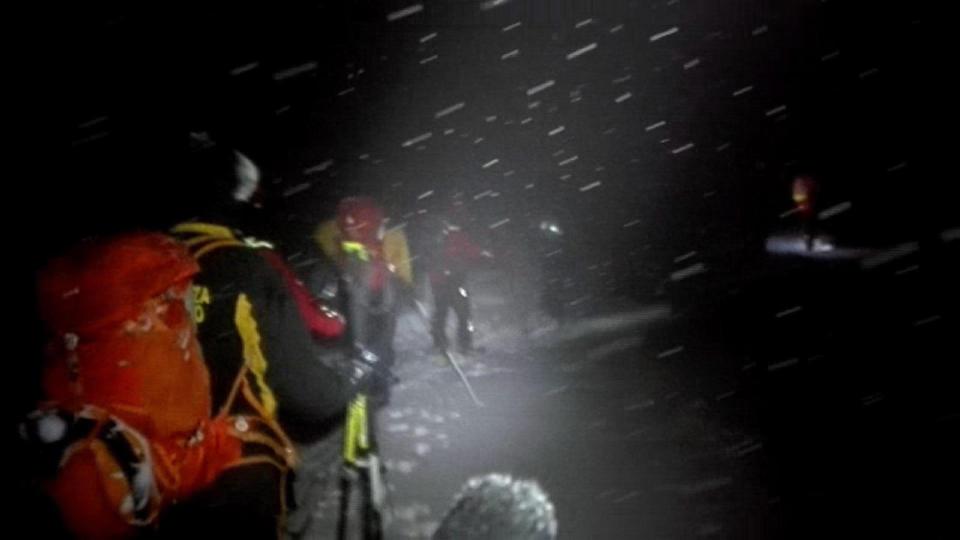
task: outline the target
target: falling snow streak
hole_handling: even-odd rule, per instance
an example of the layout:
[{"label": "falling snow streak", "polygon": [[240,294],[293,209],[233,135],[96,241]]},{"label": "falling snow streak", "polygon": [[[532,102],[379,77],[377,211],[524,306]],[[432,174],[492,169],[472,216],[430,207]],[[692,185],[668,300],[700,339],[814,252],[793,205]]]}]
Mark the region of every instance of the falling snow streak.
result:
[{"label": "falling snow streak", "polygon": [[680,270],[673,272],[670,277],[672,281],[680,281],[705,272],[707,267],[702,263],[696,263],[696,264]]},{"label": "falling snow streak", "polygon": [[775,318],[782,318],[802,311],[802,306],[795,306],[782,311],[775,314]]},{"label": "falling snow streak", "polygon": [[293,196],[310,188],[311,184],[308,182],[304,182],[294,186],[293,186],[283,191],[282,196],[284,198],[288,198]]},{"label": "falling snow streak", "polygon": [[919,244],[915,242],[908,242],[899,245],[893,248],[865,258],[861,262],[861,267],[865,269],[871,269],[876,267],[893,261],[915,252],[919,249]]},{"label": "falling snow streak", "polygon": [[259,62],[255,62],[240,66],[235,68],[230,71],[230,75],[237,76],[247,72],[251,71],[259,66]]},{"label": "falling snow streak", "polygon": [[658,353],[657,358],[666,358],[680,353],[684,351],[684,346],[678,346]]},{"label": "falling snow streak", "polygon": [[678,263],[693,257],[697,255],[697,251],[691,251],[675,258],[673,262]]},{"label": "falling snow streak", "polygon": [[404,142],[401,147],[408,147],[412,146],[429,139],[432,137],[432,132],[427,132]]},{"label": "falling snow streak", "polygon": [[390,13],[386,16],[387,20],[391,22],[413,15],[422,11],[423,9],[423,4],[415,4],[403,9],[395,11]]},{"label": "falling snow streak", "polygon": [[769,365],[767,369],[772,372],[778,370],[785,368],[794,366],[799,364],[799,358],[792,358],[780,362]]},{"label": "falling snow streak", "polygon": [[600,181],[595,181],[591,183],[590,183],[579,188],[579,191],[584,192],[589,191],[598,187],[603,183]]},{"label": "falling snow streak", "polygon": [[840,53],[840,51],[839,50],[835,50],[822,56],[820,61],[824,61],[824,62],[832,60],[839,57]]},{"label": "falling snow streak", "polygon": [[441,110],[436,112],[434,115],[435,118],[440,118],[446,116],[464,108],[465,106],[465,102],[460,102]]},{"label": "falling snow streak", "polygon": [[486,0],[480,4],[480,9],[486,11],[484,10],[489,10],[503,5],[509,2],[509,0]]},{"label": "falling snow streak", "polygon": [[852,203],[848,201],[834,205],[824,210],[819,213],[819,218],[823,220],[828,219],[840,214],[844,213],[852,208]]},{"label": "falling snow streak", "polygon": [[765,115],[769,117],[772,116],[779,114],[786,111],[787,108],[786,105],[781,105],[766,111]]},{"label": "falling snow streak", "polygon": [[678,33],[679,30],[678,27],[672,27],[672,28],[654,35],[650,36],[649,41],[652,42],[657,41],[665,37]]},{"label": "falling snow streak", "polygon": [[566,60],[571,60],[576,58],[588,52],[595,50],[597,47],[597,43],[592,43],[566,55]]},{"label": "falling snow streak", "polygon": [[317,69],[318,65],[316,62],[309,62],[275,73],[272,78],[277,81],[288,79]]},{"label": "falling snow streak", "polygon": [[549,80],[545,82],[530,88],[526,92],[527,96],[531,96],[549,88],[555,85],[555,80]]},{"label": "falling snow streak", "polygon": [[304,169],[303,173],[307,175],[315,173],[324,171],[333,165],[334,161],[331,159],[329,159],[317,165]]}]

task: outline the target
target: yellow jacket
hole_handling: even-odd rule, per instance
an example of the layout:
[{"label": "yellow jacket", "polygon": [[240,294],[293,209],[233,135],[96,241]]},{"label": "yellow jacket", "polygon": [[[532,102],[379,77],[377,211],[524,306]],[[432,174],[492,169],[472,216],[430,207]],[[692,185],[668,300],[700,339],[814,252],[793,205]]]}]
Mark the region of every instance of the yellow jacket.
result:
[{"label": "yellow jacket", "polygon": [[[407,239],[402,229],[394,228],[385,233],[382,243],[382,250],[383,258],[401,280],[409,285],[413,285],[412,267]],[[323,252],[338,265],[342,266],[344,262],[344,253],[341,247],[342,236],[335,220],[331,219],[321,223],[315,231],[313,237]]]}]

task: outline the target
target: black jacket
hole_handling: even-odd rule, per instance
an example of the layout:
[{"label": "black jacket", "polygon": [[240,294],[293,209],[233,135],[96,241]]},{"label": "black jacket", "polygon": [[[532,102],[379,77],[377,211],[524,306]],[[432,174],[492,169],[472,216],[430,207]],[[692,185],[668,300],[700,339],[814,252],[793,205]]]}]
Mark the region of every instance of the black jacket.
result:
[{"label": "black jacket", "polygon": [[246,361],[250,369],[251,384],[266,409],[275,409],[282,427],[299,431],[305,426],[319,427],[337,419],[351,396],[352,389],[347,376],[337,363],[341,356],[316,345],[302,319],[295,300],[282,275],[269,263],[264,254],[272,246],[239,235],[227,227],[206,223],[190,222],[177,225],[172,231],[188,246],[199,262],[201,271],[194,281],[194,315],[198,325],[198,334],[211,374],[214,408],[220,407],[226,400],[238,372]]}]

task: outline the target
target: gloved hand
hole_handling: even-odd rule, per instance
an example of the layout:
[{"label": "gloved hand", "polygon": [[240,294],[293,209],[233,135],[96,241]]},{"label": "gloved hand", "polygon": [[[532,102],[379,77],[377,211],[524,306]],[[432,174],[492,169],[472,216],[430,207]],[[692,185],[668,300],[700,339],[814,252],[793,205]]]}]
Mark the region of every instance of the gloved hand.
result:
[{"label": "gloved hand", "polygon": [[378,369],[379,357],[361,344],[354,342],[348,364],[348,375],[352,386],[358,391],[364,391],[370,384]]}]

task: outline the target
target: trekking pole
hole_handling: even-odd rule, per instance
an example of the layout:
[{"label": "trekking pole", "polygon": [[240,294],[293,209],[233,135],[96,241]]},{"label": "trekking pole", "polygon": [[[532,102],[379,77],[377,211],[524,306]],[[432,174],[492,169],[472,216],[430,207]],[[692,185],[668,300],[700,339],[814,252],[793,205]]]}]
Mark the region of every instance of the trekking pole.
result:
[{"label": "trekking pole", "polygon": [[478,398],[466,376],[458,364],[453,355],[448,348],[444,348],[444,354],[460,378],[466,388],[474,403],[479,407],[483,407],[485,405]]},{"label": "trekking pole", "polygon": [[[454,369],[466,388],[473,402],[479,407],[484,407],[483,402],[479,400],[472,387],[472,386],[448,347],[445,347],[443,351],[445,357]],[[413,299],[415,305],[423,323],[429,331],[429,318],[427,314],[426,309],[419,300]]]}]

